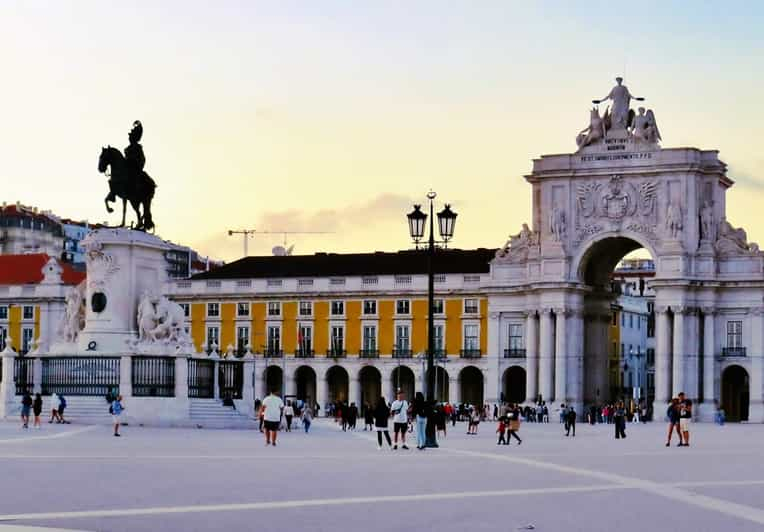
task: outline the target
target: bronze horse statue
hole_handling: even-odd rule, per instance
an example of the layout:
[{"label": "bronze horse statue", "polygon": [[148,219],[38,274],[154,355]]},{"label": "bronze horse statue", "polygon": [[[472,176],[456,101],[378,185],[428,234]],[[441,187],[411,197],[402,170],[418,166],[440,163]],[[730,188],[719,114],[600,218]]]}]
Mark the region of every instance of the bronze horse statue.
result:
[{"label": "bronze horse statue", "polygon": [[117,201],[117,197],[122,198],[123,206],[122,222],[119,227],[125,227],[126,205],[128,200],[136,213],[137,223],[134,229],[144,231],[150,230],[154,228],[151,212],[151,202],[153,198],[156,186],[154,180],[144,171],[129,164],[129,162],[117,148],[108,146],[102,149],[98,164],[98,171],[105,174],[109,166],[111,169],[109,183],[110,190],[105,199],[106,211],[112,214],[113,210],[108,203]]}]

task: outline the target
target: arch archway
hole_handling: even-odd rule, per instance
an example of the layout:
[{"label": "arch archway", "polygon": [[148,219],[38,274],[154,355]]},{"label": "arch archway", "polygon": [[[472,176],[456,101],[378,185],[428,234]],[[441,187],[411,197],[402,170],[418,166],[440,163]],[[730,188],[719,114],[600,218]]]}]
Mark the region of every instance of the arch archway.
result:
[{"label": "arch archway", "polygon": [[746,370],[738,365],[733,365],[726,368],[722,375],[721,391],[722,403],[721,403],[726,415],[726,419],[730,421],[744,421],[748,420],[749,408],[749,376]]},{"label": "arch archway", "polygon": [[316,374],[312,367],[306,366],[300,366],[295,372],[295,388],[297,398],[312,404],[316,398]]},{"label": "arch archway", "polygon": [[525,369],[519,366],[511,366],[505,370],[502,379],[502,390],[505,401],[509,403],[523,403],[526,399],[526,373]]},{"label": "arch archway", "polygon": [[370,405],[373,409],[382,393],[381,374],[377,368],[373,366],[363,366],[359,372],[358,377],[361,391],[360,396],[361,405],[357,405],[362,414],[365,410],[366,405]]},{"label": "arch archway", "polygon": [[[449,375],[446,369],[439,365],[433,366],[433,371],[435,378],[433,379],[434,385],[434,397],[437,402],[449,402]],[[429,370],[427,373],[427,379],[429,376]]]},{"label": "arch archway", "polygon": [[265,393],[266,395],[272,391],[283,397],[283,371],[280,366],[270,365],[265,368],[263,375],[265,386]]},{"label": "arch archway", "polygon": [[[415,393],[415,375],[411,368],[404,366],[398,366],[391,372],[391,381],[393,390],[396,390],[400,389],[404,391],[405,395],[408,400],[412,400]],[[386,398],[386,400],[391,401],[395,398]]]},{"label": "arch archway", "polygon": [[467,366],[461,370],[459,377],[461,392],[461,399],[462,403],[482,406],[484,402],[483,388],[484,378],[481,370],[474,366]]},{"label": "arch archway", "polygon": [[328,388],[328,401],[333,402],[345,402],[348,400],[349,386],[349,377],[347,372],[342,366],[333,366],[327,370],[326,377]]}]

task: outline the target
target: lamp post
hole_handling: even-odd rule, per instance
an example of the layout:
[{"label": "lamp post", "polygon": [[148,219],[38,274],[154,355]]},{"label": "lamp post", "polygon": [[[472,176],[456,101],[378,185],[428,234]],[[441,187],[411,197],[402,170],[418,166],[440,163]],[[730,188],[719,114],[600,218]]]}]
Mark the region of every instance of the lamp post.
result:
[{"label": "lamp post", "polygon": [[[435,340],[434,333],[434,263],[436,247],[434,228],[434,201],[436,194],[432,189],[427,195],[429,202],[429,237],[426,245],[428,278],[428,338],[426,384],[426,399],[432,410],[434,403],[435,373],[433,369],[434,365]],[[415,204],[412,212],[407,215],[410,235],[418,250],[420,242],[424,238],[425,226],[428,215],[421,211],[421,204]],[[442,240],[436,242],[445,247],[448,241],[452,238],[457,214],[451,210],[450,205],[446,204],[443,210],[437,213],[439,232]],[[426,436],[426,447],[438,447],[434,421],[432,413],[427,421]]]}]

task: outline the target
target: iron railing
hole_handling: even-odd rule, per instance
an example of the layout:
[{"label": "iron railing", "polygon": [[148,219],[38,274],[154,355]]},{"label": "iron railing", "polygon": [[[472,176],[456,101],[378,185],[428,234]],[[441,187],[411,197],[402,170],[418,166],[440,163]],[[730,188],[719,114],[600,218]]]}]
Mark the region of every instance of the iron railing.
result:
[{"label": "iron railing", "polygon": [[263,353],[263,356],[267,358],[282,358],[283,356],[283,352],[284,351],[273,348],[266,348]]},{"label": "iron railing", "polygon": [[372,359],[373,358],[379,358],[379,350],[373,349],[363,349],[359,351],[359,357],[362,358]]},{"label": "iron railing", "polygon": [[331,358],[345,358],[347,357],[347,353],[345,350],[335,349],[329,349],[326,353],[326,357]]},{"label": "iron railing", "polygon": [[134,396],[163,397],[173,397],[175,394],[175,358],[170,357],[133,356],[132,359],[132,392]]},{"label": "iron railing", "polygon": [[14,360],[14,373],[15,391],[16,395],[24,395],[25,392],[30,394],[33,393],[34,387],[34,377],[33,364],[34,360],[32,358],[16,357]]},{"label": "iron railing", "polygon": [[747,356],[747,351],[746,347],[722,347],[722,357],[743,357]]},{"label": "iron railing", "polygon": [[504,350],[504,358],[526,358],[526,349],[522,348],[510,348]]},{"label": "iron railing", "polygon": [[310,349],[299,349],[295,351],[294,356],[296,358],[314,358],[315,356],[315,351]]},{"label": "iron railing", "polygon": [[480,349],[464,349],[460,350],[460,357],[463,358],[479,358],[482,356],[481,351]]},{"label": "iron railing", "polygon": [[244,374],[243,369],[243,363],[232,361],[221,361],[219,364],[219,389],[221,398],[242,399],[243,379]]},{"label": "iron railing", "polygon": [[404,349],[394,348],[392,353],[392,357],[395,358],[412,358],[413,356],[413,351],[410,349]]},{"label": "iron railing", "polygon": [[53,393],[77,396],[105,396],[110,393],[114,395],[118,394],[120,381],[120,357],[86,357],[62,356],[41,358],[42,372],[41,390],[43,395],[48,395]]},{"label": "iron railing", "polygon": [[188,359],[188,396],[194,398],[214,398],[214,368],[215,364],[214,360],[198,359]]}]

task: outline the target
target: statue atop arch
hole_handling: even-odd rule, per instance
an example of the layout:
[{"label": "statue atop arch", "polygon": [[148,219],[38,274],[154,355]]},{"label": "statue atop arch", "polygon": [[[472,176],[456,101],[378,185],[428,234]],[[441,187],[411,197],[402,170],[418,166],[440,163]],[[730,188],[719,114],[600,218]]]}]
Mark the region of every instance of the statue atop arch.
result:
[{"label": "statue atop arch", "polygon": [[630,108],[630,103],[631,99],[638,101],[644,101],[644,97],[637,97],[632,95],[627,87],[622,84],[623,77],[615,77],[617,85],[611,89],[607,96],[598,100],[591,100],[595,104],[599,104],[608,100],[612,101],[610,120],[611,129],[626,129],[630,126],[634,116],[634,112]]}]

